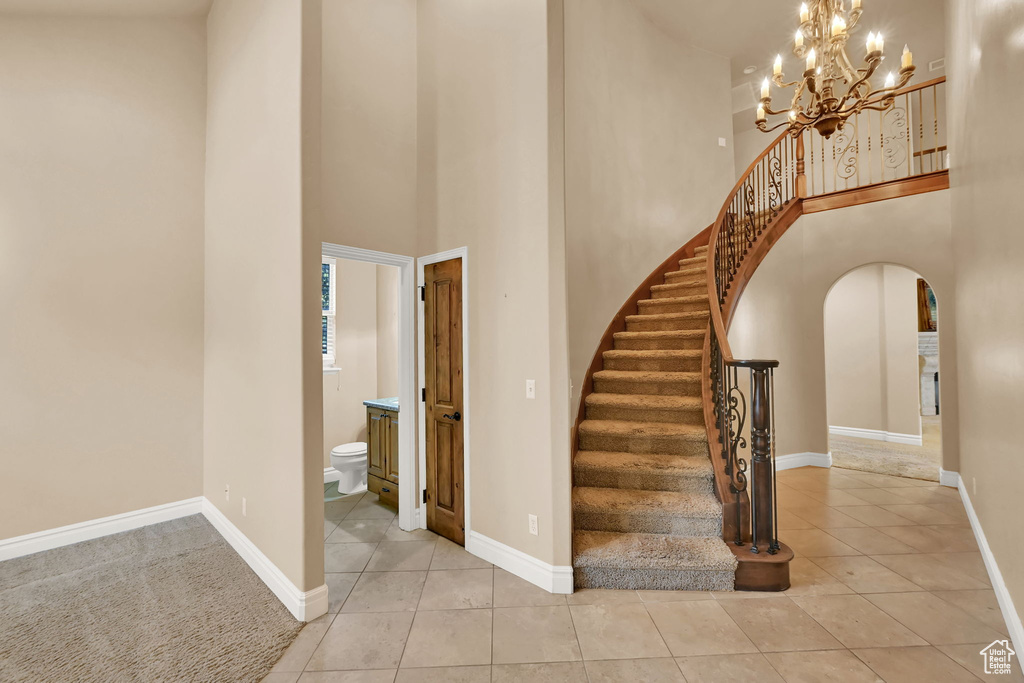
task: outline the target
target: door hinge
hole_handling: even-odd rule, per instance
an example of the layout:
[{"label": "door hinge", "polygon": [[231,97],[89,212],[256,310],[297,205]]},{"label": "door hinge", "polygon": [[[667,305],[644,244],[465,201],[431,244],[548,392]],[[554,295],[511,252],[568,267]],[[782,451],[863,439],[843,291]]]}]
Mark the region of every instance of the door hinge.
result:
[{"label": "door hinge", "polygon": [[421,301],[425,301],[425,293],[426,289],[425,285],[422,285],[418,288],[420,289]]},{"label": "door hinge", "polygon": [[425,387],[421,389],[421,400],[422,402],[426,402],[426,391]]},{"label": "door hinge", "polygon": [[426,489],[425,488],[422,492],[422,502],[425,503],[427,502],[427,498],[428,498]]}]

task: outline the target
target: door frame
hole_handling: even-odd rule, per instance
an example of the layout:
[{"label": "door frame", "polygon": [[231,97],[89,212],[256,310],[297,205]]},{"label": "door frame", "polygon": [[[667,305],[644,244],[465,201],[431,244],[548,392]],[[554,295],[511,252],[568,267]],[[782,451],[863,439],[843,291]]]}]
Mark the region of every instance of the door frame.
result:
[{"label": "door frame", "polygon": [[[399,412],[413,413],[418,411],[416,363],[416,289],[415,259],[411,257],[323,242],[321,246],[322,256],[399,267],[398,363],[399,375]],[[399,419],[399,480],[414,481],[416,469],[416,423],[414,419]],[[417,487],[399,483],[399,525],[401,529],[409,531],[419,527],[417,520]]]},{"label": "door frame", "polygon": [[[462,258],[462,360],[463,382],[463,480],[464,530],[467,546],[470,537],[471,523],[470,433],[472,414],[470,399],[469,362],[470,355],[469,338],[469,305],[468,246],[453,249],[417,258],[416,265],[417,289],[424,286],[424,266],[456,258]],[[426,417],[420,401],[419,420],[419,473],[417,494],[422,502],[427,487],[426,466]],[[425,386],[425,302],[419,297],[418,304],[418,379],[421,390]],[[427,529],[427,523],[425,507],[419,507],[419,528]]]}]

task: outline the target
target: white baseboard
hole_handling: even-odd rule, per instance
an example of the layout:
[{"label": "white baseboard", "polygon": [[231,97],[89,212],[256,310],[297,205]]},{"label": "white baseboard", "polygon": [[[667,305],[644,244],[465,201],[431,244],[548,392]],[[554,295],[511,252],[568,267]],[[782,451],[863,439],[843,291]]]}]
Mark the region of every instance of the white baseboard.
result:
[{"label": "white baseboard", "polygon": [[806,452],[777,456],[775,459],[776,471],[792,469],[807,466],[811,466],[829,468],[832,466],[832,458],[831,453],[821,453]]},{"label": "white baseboard", "polygon": [[188,499],[42,531],[7,539],[0,540],[0,561],[11,559],[139,528],[146,526],[200,513],[202,509],[202,497]]},{"label": "white baseboard", "polygon": [[958,472],[944,470],[940,466],[939,471],[939,481],[940,485],[956,488],[959,488],[960,477]]},{"label": "white baseboard", "polygon": [[268,558],[214,505],[208,500],[203,498],[202,513],[249,566],[278,598],[298,621],[310,621],[327,613],[328,603],[328,590],[326,584],[309,591],[302,591],[290,581],[278,567]]},{"label": "white baseboard", "polygon": [[963,481],[959,474],[949,471],[948,475],[955,476],[958,489],[976,539],[994,591],[1012,641],[1017,652],[1024,652],[1024,625],[1014,605],[975,511]]},{"label": "white baseboard", "polygon": [[922,436],[918,435],[890,432],[885,431],[837,426],[829,425],[829,433],[833,435],[869,439],[909,445],[922,446]]},{"label": "white baseboard", "polygon": [[324,482],[325,484],[337,481],[339,481],[342,474],[332,467],[325,467],[324,470]]},{"label": "white baseboard", "polygon": [[471,530],[466,540],[466,550],[471,553],[551,593],[568,594],[573,592],[572,566],[554,566]]}]

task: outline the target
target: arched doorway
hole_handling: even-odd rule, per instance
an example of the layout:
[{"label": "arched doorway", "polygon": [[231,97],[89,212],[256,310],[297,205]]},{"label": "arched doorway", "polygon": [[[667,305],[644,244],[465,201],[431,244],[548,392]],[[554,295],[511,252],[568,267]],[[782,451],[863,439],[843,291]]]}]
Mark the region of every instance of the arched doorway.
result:
[{"label": "arched doorway", "polygon": [[833,284],[824,303],[825,377],[830,450],[834,466],[882,474],[938,481],[942,458],[938,395],[938,305],[933,291],[925,279],[911,269],[895,264],[873,263],[849,271]]}]

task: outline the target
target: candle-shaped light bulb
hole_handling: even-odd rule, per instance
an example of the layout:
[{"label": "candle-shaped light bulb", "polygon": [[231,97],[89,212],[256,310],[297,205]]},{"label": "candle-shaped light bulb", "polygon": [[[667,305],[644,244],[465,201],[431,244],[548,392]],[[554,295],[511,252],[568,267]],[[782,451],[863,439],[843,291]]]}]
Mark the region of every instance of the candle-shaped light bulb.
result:
[{"label": "candle-shaped light bulb", "polygon": [[845,33],[846,27],[845,21],[838,15],[834,15],[831,26],[831,35],[834,37],[841,35]]},{"label": "candle-shaped light bulb", "polygon": [[912,54],[909,49],[908,45],[905,45],[902,55],[901,62],[901,68],[905,69],[913,65],[912,58]]},{"label": "candle-shaped light bulb", "polygon": [[762,83],[761,90],[761,99],[765,100],[770,98],[770,83],[769,78],[765,77]]},{"label": "candle-shaped light bulb", "polygon": [[780,75],[782,72],[782,58],[780,53],[775,59],[773,66],[773,75]]},{"label": "candle-shaped light bulb", "polygon": [[875,37],[876,45],[876,49],[878,52],[882,52],[884,48],[884,39],[881,33],[879,31]]},{"label": "candle-shaped light bulb", "polygon": [[758,122],[762,122],[766,120],[766,114],[765,109],[763,105],[759,105],[757,108],[756,121]]},{"label": "candle-shaped light bulb", "polygon": [[804,41],[804,36],[802,30],[798,29],[795,34],[795,47],[800,49],[803,45]]},{"label": "candle-shaped light bulb", "polygon": [[884,83],[884,88],[894,88],[896,82],[894,74],[890,71],[887,76]]},{"label": "candle-shaped light bulb", "polygon": [[806,59],[806,71],[813,71],[816,66],[816,51],[812,48],[808,53]]},{"label": "candle-shaped light bulb", "polygon": [[866,43],[866,50],[869,54],[876,51],[877,47],[876,40],[876,36],[874,32],[869,32]]},{"label": "candle-shaped light bulb", "polygon": [[807,3],[802,3],[799,11],[800,19],[801,23],[806,23],[809,19],[809,9]]},{"label": "candle-shaped light bulb", "polygon": [[796,111],[791,109],[789,112],[788,117],[790,122],[792,123],[796,121],[798,115]]},{"label": "candle-shaped light bulb", "polygon": [[851,10],[855,11],[861,9],[861,0],[852,0],[851,6]]}]

